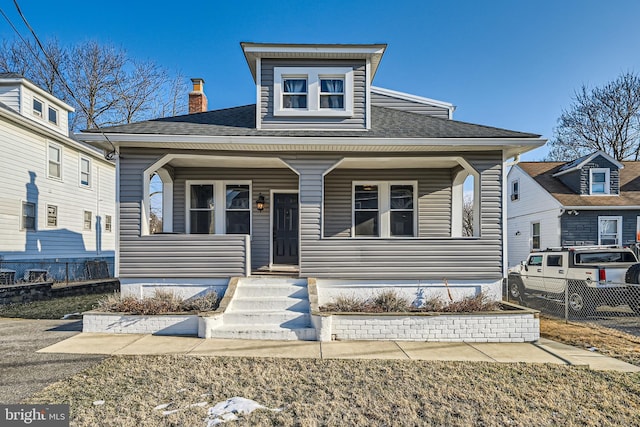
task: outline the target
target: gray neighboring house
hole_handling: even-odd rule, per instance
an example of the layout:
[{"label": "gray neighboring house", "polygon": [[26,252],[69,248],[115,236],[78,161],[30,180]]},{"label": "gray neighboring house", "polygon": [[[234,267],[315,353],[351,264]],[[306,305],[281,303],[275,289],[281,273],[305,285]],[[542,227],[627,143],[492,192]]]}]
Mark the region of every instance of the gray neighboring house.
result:
[{"label": "gray neighboring house", "polygon": [[620,162],[603,152],[598,151],[569,162],[520,162],[509,171],[508,230],[509,265],[513,266],[525,259],[531,249],[543,249],[547,247],[593,245],[632,245],[638,242],[640,234],[640,162]]},{"label": "gray neighboring house", "polygon": [[[455,121],[451,104],[371,86],[386,46],[382,44],[282,44],[240,43],[256,87],[257,103],[207,112],[202,79],[193,79],[189,114],[90,131],[76,135],[82,140],[106,150],[117,147],[117,202],[119,209],[117,272],[124,293],[143,294],[145,289],[163,286],[192,295],[212,287],[224,288],[231,278],[272,273],[316,279],[323,298],[343,292],[369,292],[372,288],[393,286],[419,298],[427,287],[440,292],[449,287],[456,296],[485,290],[496,298],[501,298],[501,280],[507,268],[504,245],[506,159],[545,144],[538,135]],[[163,233],[150,234],[151,177],[161,177]],[[474,234],[464,237],[462,223],[464,183],[471,176],[474,199]]]},{"label": "gray neighboring house", "polygon": [[69,135],[68,116],[74,109],[17,73],[0,73],[0,150],[3,166],[0,171],[0,271],[0,284],[39,280],[46,275],[61,281],[68,275],[80,279],[87,271],[88,261],[112,264],[114,259],[115,241],[115,163],[105,160],[102,151],[74,139]]}]

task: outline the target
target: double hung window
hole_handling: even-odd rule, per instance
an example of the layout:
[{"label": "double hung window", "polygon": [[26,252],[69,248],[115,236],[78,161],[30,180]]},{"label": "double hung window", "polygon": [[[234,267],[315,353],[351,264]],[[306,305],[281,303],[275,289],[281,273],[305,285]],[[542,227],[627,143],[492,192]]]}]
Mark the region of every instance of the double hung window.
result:
[{"label": "double hung window", "polygon": [[622,239],[622,216],[600,216],[598,219],[598,245],[621,245]]},{"label": "double hung window", "polygon": [[199,181],[187,181],[187,233],[194,234],[251,234],[251,186],[249,182]]},{"label": "double hung window", "polygon": [[48,147],[48,178],[62,179],[62,147],[54,144],[50,143]]},{"label": "double hung window", "polygon": [[353,187],[353,236],[358,237],[413,237],[417,235],[416,231],[417,227],[416,220],[417,216],[415,212],[417,183],[413,182],[361,182],[354,182]]},{"label": "double hung window", "polygon": [[31,202],[22,202],[22,221],[21,228],[22,230],[35,231],[36,227],[36,204]]},{"label": "double hung window", "polygon": [[80,178],[80,185],[84,187],[91,187],[91,163],[90,159],[81,156],[80,161],[80,172],[79,170]]},{"label": "double hung window", "polygon": [[274,116],[330,116],[349,117],[353,115],[353,67],[274,67]]},{"label": "double hung window", "polygon": [[610,194],[610,170],[605,168],[594,168],[590,170],[590,195]]},{"label": "double hung window", "polygon": [[47,226],[50,227],[57,227],[58,223],[58,207],[53,205],[47,205]]}]

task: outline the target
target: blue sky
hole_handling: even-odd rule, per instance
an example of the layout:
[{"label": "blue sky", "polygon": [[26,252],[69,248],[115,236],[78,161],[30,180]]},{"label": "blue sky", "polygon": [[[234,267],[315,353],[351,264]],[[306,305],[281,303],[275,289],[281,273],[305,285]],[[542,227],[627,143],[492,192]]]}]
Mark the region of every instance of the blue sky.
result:
[{"label": "blue sky", "polygon": [[[153,60],[170,69],[179,70],[187,77],[203,77],[210,109],[255,103],[255,87],[239,45],[240,41],[308,43],[387,43],[388,47],[374,81],[374,85],[453,103],[457,108],[453,118],[458,120],[541,134],[548,139],[563,108],[569,107],[574,91],[582,85],[602,85],[626,71],[640,72],[640,0],[591,0],[407,1],[351,0],[302,1],[220,1],[182,2],[113,0],[102,2],[67,0],[55,3],[20,0],[22,10],[41,38],[56,37],[64,44],[90,39],[113,43],[124,48],[134,57]],[[10,0],[0,0],[0,6],[23,33],[27,34]],[[6,21],[0,19],[0,37],[13,38],[14,34]],[[523,155],[524,160],[540,160],[546,153],[545,148]]]}]

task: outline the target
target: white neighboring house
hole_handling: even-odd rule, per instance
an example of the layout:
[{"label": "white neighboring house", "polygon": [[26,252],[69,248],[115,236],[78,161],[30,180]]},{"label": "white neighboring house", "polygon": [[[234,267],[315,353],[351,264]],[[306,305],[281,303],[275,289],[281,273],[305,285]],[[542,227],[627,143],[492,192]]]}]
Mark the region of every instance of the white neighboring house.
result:
[{"label": "white neighboring house", "polygon": [[74,263],[81,267],[85,260],[113,261],[115,245],[116,220],[115,207],[115,165],[104,158],[102,152],[69,137],[68,116],[73,108],[35,85],[27,79],[16,73],[0,73],[0,151],[3,164],[0,173],[0,268],[16,270],[18,279],[27,268],[48,269],[46,263]]},{"label": "white neighboring house", "polygon": [[619,162],[603,152],[597,151],[570,162],[522,162],[512,167],[507,176],[507,218],[508,266],[513,266],[525,259],[531,250],[562,246],[601,245],[629,245],[637,243],[640,232],[640,162]]}]

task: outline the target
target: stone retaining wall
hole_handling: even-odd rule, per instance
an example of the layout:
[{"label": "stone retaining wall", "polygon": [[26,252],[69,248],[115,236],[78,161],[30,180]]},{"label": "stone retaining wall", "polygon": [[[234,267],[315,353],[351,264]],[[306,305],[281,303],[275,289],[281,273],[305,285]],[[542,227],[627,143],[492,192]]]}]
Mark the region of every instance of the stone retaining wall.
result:
[{"label": "stone retaining wall", "polygon": [[199,316],[186,314],[148,315],[129,315],[117,313],[85,312],[83,315],[83,332],[113,333],[122,334],[143,334],[166,335],[198,335]]},{"label": "stone retaining wall", "polygon": [[0,305],[16,303],[17,304],[43,300],[48,300],[52,298],[52,282],[38,282],[40,283],[35,283],[20,285],[14,285],[0,286]]}]

